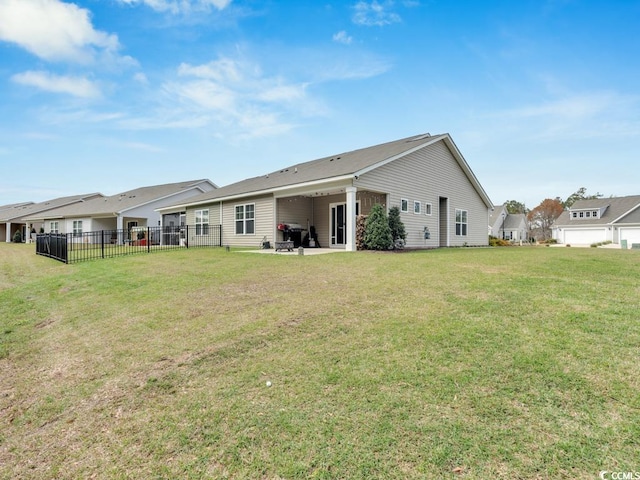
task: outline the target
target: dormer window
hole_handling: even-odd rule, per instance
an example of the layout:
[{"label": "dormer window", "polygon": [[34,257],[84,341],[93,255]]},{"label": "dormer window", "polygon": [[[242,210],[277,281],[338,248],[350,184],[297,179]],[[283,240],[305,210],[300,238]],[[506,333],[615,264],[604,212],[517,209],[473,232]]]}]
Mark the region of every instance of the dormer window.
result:
[{"label": "dormer window", "polygon": [[583,219],[585,218],[596,219],[600,218],[600,214],[601,214],[600,210],[581,210],[577,211],[571,211],[570,214],[570,218],[573,219]]}]

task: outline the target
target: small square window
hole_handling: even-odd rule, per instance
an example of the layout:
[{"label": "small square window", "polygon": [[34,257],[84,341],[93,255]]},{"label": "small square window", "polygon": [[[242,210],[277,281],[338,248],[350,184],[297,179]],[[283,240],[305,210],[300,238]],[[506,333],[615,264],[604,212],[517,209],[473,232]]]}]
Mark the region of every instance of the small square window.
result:
[{"label": "small square window", "polygon": [[417,201],[414,201],[414,213],[416,214],[420,214],[421,212],[421,202]]},{"label": "small square window", "polygon": [[408,200],[406,199],[401,199],[401,206],[400,210],[405,213],[408,212]]}]

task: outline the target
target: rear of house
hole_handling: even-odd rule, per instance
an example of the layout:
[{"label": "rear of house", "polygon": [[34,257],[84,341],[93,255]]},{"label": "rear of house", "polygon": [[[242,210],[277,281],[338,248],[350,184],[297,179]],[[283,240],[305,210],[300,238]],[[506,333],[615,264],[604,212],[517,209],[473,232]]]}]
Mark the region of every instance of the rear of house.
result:
[{"label": "rear of house", "polygon": [[187,203],[158,210],[165,214],[185,209],[187,224],[197,226],[189,234],[194,237],[207,231],[210,224],[222,225],[223,244],[257,248],[267,244],[272,246],[289,239],[295,247],[300,245],[355,250],[355,228],[357,215],[368,215],[374,204],[382,204],[385,208],[398,207],[407,233],[407,248],[424,248],[488,244],[487,227],[488,213],[492,205],[482,187],[448,134],[432,136],[425,134],[295,165],[263,176],[248,179],[193,198]]}]

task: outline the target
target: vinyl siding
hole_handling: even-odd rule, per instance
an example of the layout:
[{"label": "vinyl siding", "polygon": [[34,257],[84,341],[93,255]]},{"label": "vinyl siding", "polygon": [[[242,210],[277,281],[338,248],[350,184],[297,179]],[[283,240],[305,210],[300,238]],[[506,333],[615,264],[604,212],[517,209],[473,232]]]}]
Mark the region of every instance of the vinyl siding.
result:
[{"label": "vinyl siding", "polygon": [[291,197],[281,198],[277,199],[277,213],[275,221],[275,224],[283,223],[286,224],[301,224],[305,229],[308,222],[311,226],[313,223],[313,199],[309,197],[297,196],[293,196]]},{"label": "vinyl siding", "polygon": [[[325,248],[330,247],[330,205],[337,203],[346,203],[346,194],[333,195],[318,197],[314,198],[314,224],[318,238],[321,247]],[[369,214],[373,205],[379,203],[386,205],[386,194],[366,191],[358,191],[356,194],[356,200],[359,204],[359,213],[365,216]]]},{"label": "vinyl siding", "polygon": [[[204,238],[200,238],[196,239],[195,230],[195,212],[202,210],[209,210],[209,226],[220,225],[220,208],[219,204],[212,204],[210,205],[203,205],[195,207],[191,207],[186,210],[186,216],[185,220],[188,227],[188,233],[187,242],[194,244],[203,245],[204,243]],[[212,244],[217,245],[215,237],[214,236],[210,237]]]},{"label": "vinyl siding", "polygon": [[[223,240],[224,245],[242,246],[259,248],[264,236],[269,241],[274,241],[275,224],[274,221],[274,199],[272,195],[268,195],[257,197],[250,197],[237,201],[223,203],[223,218],[222,222]],[[239,235],[235,235],[235,205],[255,204],[255,234]]]},{"label": "vinyl siding", "polygon": [[[440,234],[444,237],[445,232],[439,232],[439,197],[448,198],[448,210],[449,242],[450,246],[474,245],[488,245],[488,208],[444,143],[439,142],[362,175],[355,183],[358,189],[389,192],[389,208],[396,206],[400,208],[400,202],[403,198],[409,200],[409,212],[400,214],[407,233],[407,247],[436,247],[440,245]],[[455,209],[467,210],[468,214],[468,230],[466,236],[455,236]],[[424,209],[419,216],[413,212],[414,201],[421,201],[423,210],[425,202],[432,204],[432,215],[425,215]],[[424,227],[430,230],[430,240],[424,240]]]}]

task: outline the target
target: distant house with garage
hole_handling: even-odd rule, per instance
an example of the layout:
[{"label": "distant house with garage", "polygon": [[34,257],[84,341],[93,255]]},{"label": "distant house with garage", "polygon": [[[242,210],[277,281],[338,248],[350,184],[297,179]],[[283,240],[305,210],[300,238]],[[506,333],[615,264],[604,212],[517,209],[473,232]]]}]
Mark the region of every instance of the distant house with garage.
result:
[{"label": "distant house with garage", "polygon": [[527,219],[525,214],[510,214],[504,205],[497,205],[491,213],[489,219],[489,235],[498,238],[515,242],[525,242],[529,240]]},{"label": "distant house with garage", "polygon": [[552,231],[553,238],[559,243],[564,244],[585,245],[609,241],[616,244],[630,248],[635,244],[640,246],[640,195],[632,196],[592,199],[576,201],[571,207],[563,212],[555,221]]},{"label": "distant house with garage", "polygon": [[222,225],[222,241],[224,245],[256,247],[289,239],[297,246],[305,243],[305,237],[315,234],[316,246],[350,250],[356,250],[355,234],[356,216],[368,214],[374,204],[382,204],[385,208],[398,207],[407,233],[406,247],[411,248],[488,245],[487,222],[492,203],[467,162],[448,133],[438,135],[422,134],[289,166],[264,175],[247,179],[160,209],[163,217],[181,211],[186,212],[186,223],[197,227],[189,231],[191,236],[207,231],[209,224]]},{"label": "distant house with garage", "polygon": [[[26,220],[33,222],[39,222],[43,224],[45,233],[71,233],[79,237],[83,232],[102,231],[130,231],[135,227],[152,227],[159,226],[163,220],[156,209],[167,205],[186,201],[190,198],[214,190],[217,186],[207,179],[200,179],[174,183],[142,187],[110,196],[104,196],[31,215]],[[177,212],[171,219],[176,222],[174,226],[179,226],[179,222],[185,218],[185,212]]]}]

